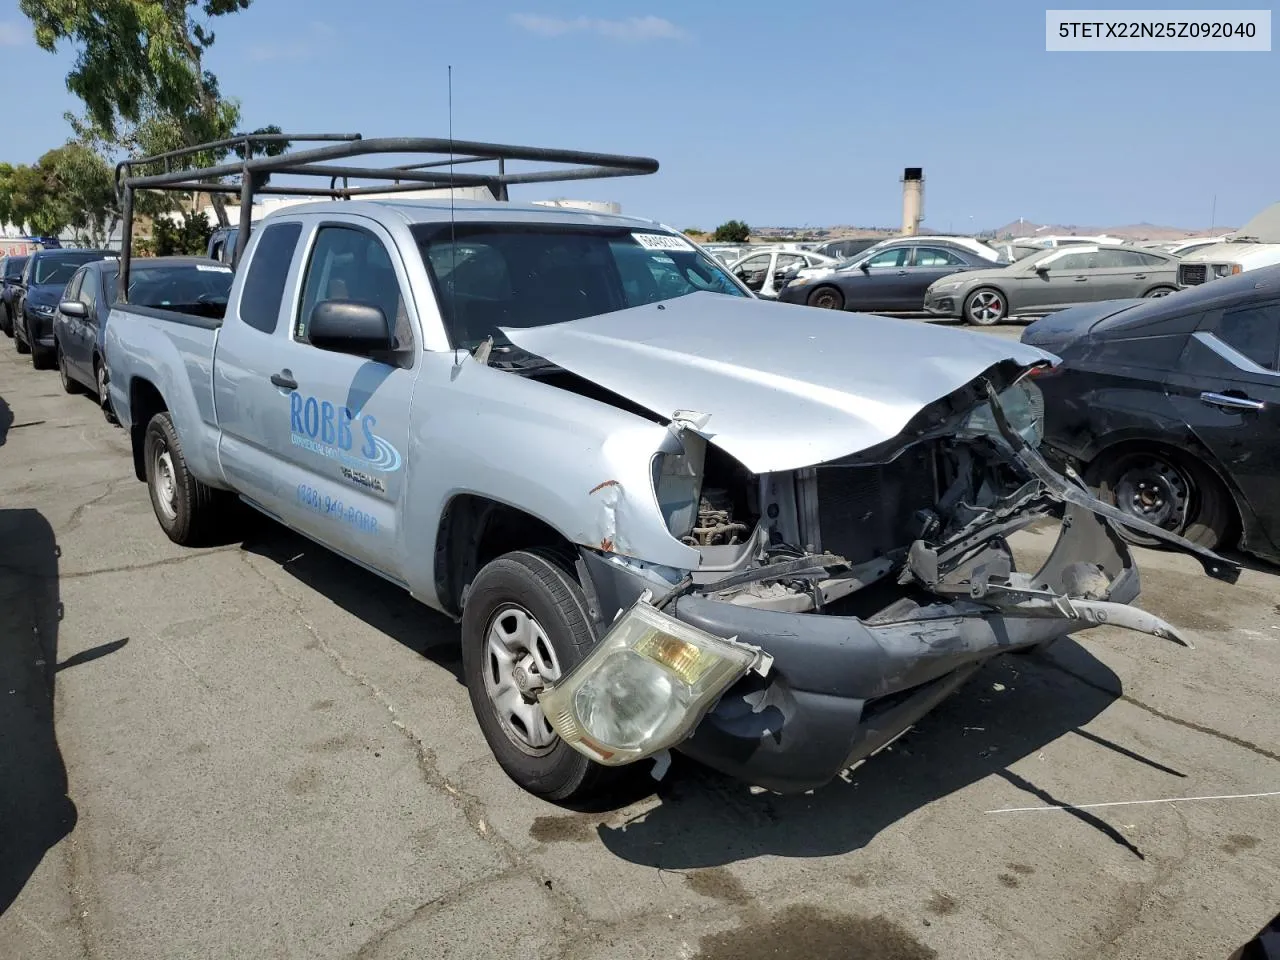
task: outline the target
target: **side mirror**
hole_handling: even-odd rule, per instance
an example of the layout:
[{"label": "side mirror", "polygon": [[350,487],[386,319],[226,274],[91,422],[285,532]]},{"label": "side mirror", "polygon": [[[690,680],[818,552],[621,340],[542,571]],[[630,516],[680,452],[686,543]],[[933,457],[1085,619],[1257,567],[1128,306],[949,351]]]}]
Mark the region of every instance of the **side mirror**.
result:
[{"label": "side mirror", "polygon": [[859,269],[864,273],[869,273],[870,265],[868,261],[864,261],[859,264]]},{"label": "side mirror", "polygon": [[60,303],[58,309],[64,316],[84,319],[88,314],[87,305],[80,301],[76,300],[67,300]]},{"label": "side mirror", "polygon": [[310,343],[317,348],[336,352],[361,355],[391,351],[394,347],[393,331],[387,318],[380,308],[371,304],[348,300],[327,300],[316,304],[311,313],[307,332]]},{"label": "side mirror", "polygon": [[1049,272],[1049,264],[1035,264],[1034,267],[1034,271],[1039,274],[1045,274]]}]

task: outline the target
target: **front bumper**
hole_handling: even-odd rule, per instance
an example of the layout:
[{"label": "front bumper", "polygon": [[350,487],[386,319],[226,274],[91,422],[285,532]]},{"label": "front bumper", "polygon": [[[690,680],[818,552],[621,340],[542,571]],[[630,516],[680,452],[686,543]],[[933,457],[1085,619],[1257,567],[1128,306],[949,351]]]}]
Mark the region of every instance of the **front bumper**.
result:
[{"label": "front bumper", "polygon": [[960,300],[955,293],[938,294],[931,292],[927,292],[923,305],[925,311],[934,316],[946,318],[955,318],[960,316]]},{"label": "front bumper", "polygon": [[[1116,511],[1057,475],[1032,450],[1024,458],[1062,512],[1061,536],[1041,568],[1031,576],[1014,573],[1003,537],[1049,512],[1039,496],[1007,514],[935,549],[916,541],[898,580],[922,588],[928,602],[900,601],[869,618],[767,610],[715,597],[716,584],[678,593],[665,612],[710,634],[756,646],[773,659],[767,674],[749,673],[726,690],[688,738],[674,748],[725,774],[780,793],[801,792],[821,786],[902,734],[995,656],[1052,642],[1060,637],[1104,623],[1182,642],[1173,627],[1128,603],[1139,595],[1139,576],[1131,554],[1114,526]],[[600,628],[655,584],[624,561],[583,550],[581,572]],[[1240,569],[1206,550],[1144,524],[1140,526],[1198,556],[1207,574],[1233,583]]]},{"label": "front bumper", "polygon": [[53,348],[55,344],[53,332],[54,314],[43,315],[29,308],[24,308],[24,331],[29,331],[34,341],[33,346]]}]

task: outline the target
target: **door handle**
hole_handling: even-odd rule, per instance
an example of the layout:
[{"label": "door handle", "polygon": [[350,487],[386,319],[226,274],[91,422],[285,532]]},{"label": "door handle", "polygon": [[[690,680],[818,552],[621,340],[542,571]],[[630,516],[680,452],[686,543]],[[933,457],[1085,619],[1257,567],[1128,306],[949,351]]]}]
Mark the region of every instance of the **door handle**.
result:
[{"label": "door handle", "polygon": [[1074,282],[1087,282],[1088,278],[1083,276],[1079,276],[1074,278]]},{"label": "door handle", "polygon": [[1133,278],[1136,279],[1146,279],[1146,275],[1144,274],[1135,274]]},{"label": "door handle", "polygon": [[897,273],[898,276],[905,276],[907,275],[907,271],[905,270],[899,270]]},{"label": "door handle", "polygon": [[1235,396],[1212,392],[1202,392],[1199,400],[1208,405],[1222,408],[1239,410],[1260,411],[1265,408],[1265,402],[1242,396]]},{"label": "door handle", "polygon": [[281,388],[292,391],[297,389],[298,385],[297,381],[294,379],[290,370],[284,369],[279,373],[270,375],[270,382],[274,385]]}]

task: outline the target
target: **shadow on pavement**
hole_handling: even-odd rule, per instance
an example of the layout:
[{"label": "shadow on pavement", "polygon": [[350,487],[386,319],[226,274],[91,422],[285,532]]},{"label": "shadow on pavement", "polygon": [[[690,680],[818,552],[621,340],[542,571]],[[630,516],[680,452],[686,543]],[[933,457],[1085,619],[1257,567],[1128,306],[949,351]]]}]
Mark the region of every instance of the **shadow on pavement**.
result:
[{"label": "shadow on pavement", "polygon": [[54,691],[58,632],[61,615],[58,567],[59,551],[51,525],[39,512],[29,509],[0,509],[0,914],[12,904],[47,852],[72,830],[77,822],[77,810],[67,794],[67,775],[55,734]]},{"label": "shadow on pavement", "polygon": [[413,651],[450,671],[458,681],[462,682],[461,651],[458,626],[443,615],[416,601],[403,589],[274,522],[255,518],[252,532],[243,540],[243,549],[273,561],[301,583],[337,604],[349,613]]},{"label": "shadow on pavement", "polygon": [[[1087,724],[1115,700],[1122,685],[1113,672],[1068,637],[1056,643],[1050,656],[1070,661],[1072,670],[1106,690],[1088,686],[1033,657],[1006,656],[989,663],[964,687],[925,718],[910,733],[848,775],[810,794],[785,796],[761,793],[683,759],[658,789],[661,805],[622,827],[598,827],[601,842],[617,856],[634,863],[674,870],[713,867],[762,856],[819,857],[841,854],[866,846],[878,833],[920,808],[994,774],[1003,778],[1022,793],[1008,792],[1016,805],[1062,804],[1036,785],[1007,771],[1008,766]],[[1158,765],[1130,749],[1090,735],[1089,744],[1181,778],[1180,772]],[[1087,811],[1068,811],[1141,859],[1141,851]]]},{"label": "shadow on pavement", "polygon": [[8,431],[12,424],[14,419],[12,411],[10,407],[3,397],[0,397],[0,446],[3,446],[6,440]]}]

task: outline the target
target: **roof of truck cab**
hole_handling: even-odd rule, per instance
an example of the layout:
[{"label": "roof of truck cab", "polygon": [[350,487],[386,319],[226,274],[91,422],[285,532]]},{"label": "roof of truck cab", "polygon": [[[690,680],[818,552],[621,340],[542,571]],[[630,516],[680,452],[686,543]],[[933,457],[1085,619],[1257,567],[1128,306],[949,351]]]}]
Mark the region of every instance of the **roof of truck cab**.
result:
[{"label": "roof of truck cab", "polygon": [[323,200],[287,206],[271,212],[264,220],[274,220],[298,214],[330,213],[335,211],[377,218],[395,214],[408,224],[449,222],[451,218],[459,222],[471,222],[499,220],[632,227],[642,225],[650,228],[662,226],[657,221],[618,214],[603,214],[577,208],[556,207],[500,201],[455,200],[452,205],[447,198],[432,199]]}]

